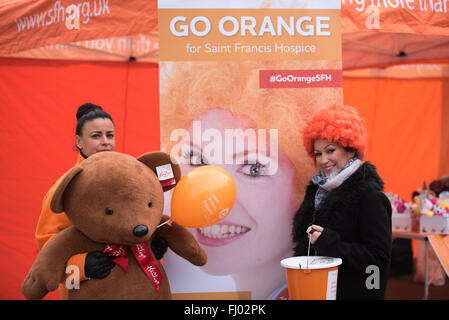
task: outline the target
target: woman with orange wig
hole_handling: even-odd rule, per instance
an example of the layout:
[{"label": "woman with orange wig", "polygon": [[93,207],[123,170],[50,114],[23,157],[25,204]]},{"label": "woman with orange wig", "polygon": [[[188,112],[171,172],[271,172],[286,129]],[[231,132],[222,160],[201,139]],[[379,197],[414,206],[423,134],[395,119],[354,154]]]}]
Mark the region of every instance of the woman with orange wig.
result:
[{"label": "woman with orange wig", "polygon": [[383,182],[372,163],[362,161],[366,147],[366,131],[363,120],[354,107],[332,106],[316,113],[303,129],[303,142],[306,152],[315,162],[318,173],[312,177],[303,201],[294,218],[293,237],[295,244],[295,255],[302,256],[309,254],[342,258],[343,262],[338,271],[337,292],[337,299],[384,299],[390,263],[392,234],[391,223],[391,208],[389,200],[383,193]]}]

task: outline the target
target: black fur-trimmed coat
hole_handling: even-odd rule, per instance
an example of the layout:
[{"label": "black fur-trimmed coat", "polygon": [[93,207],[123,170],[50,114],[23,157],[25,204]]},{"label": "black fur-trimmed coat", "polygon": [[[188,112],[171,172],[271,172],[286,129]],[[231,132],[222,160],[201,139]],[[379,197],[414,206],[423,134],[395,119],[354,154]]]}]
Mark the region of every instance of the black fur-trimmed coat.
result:
[{"label": "black fur-trimmed coat", "polygon": [[306,229],[312,224],[322,226],[324,230],[310,250],[310,255],[337,257],[341,258],[343,262],[338,271],[337,292],[337,299],[383,299],[389,273],[392,239],[391,216],[392,210],[388,198],[382,193],[383,183],[372,164],[366,162],[337,188],[331,191],[323,201],[317,211],[314,207],[314,199],[318,186],[312,183],[307,187],[304,199],[294,218],[293,231],[294,250],[296,256],[307,256],[308,240]]}]

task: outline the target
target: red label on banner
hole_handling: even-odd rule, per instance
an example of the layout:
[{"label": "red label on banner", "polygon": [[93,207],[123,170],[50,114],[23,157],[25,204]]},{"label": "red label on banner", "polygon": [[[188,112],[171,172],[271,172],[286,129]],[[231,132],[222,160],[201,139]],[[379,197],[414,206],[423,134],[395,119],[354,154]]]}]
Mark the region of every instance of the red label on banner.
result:
[{"label": "red label on banner", "polygon": [[305,88],[342,87],[342,70],[260,70],[259,76],[260,82],[260,88]]}]

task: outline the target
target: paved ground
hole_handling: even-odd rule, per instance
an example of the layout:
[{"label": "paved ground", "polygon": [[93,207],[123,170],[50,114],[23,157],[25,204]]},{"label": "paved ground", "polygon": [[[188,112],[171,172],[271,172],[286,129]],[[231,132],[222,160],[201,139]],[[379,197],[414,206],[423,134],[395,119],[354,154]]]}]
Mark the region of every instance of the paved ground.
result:
[{"label": "paved ground", "polygon": [[[387,289],[386,293],[385,300],[422,300],[424,296],[424,283],[417,283],[413,282],[413,275],[402,275],[404,276],[390,277],[387,285]],[[429,293],[428,300],[449,300],[449,278],[446,278],[446,282],[444,286],[429,286]]]}]

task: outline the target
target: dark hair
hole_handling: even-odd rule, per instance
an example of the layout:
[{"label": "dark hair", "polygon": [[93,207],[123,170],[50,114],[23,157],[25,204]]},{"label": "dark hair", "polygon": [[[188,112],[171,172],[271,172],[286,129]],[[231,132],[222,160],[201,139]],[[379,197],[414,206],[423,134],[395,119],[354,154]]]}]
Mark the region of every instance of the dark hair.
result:
[{"label": "dark hair", "polygon": [[416,190],[415,189],[412,193],[412,200],[413,202],[413,198],[416,196],[419,196],[421,194]]},{"label": "dark hair", "polygon": [[355,148],[351,147],[342,147],[344,148],[346,152],[350,153],[352,152],[354,153],[354,157],[357,158],[361,159],[360,158],[360,155],[358,151]]},{"label": "dark hair", "polygon": [[85,122],[91,120],[99,118],[105,118],[109,119],[114,123],[112,118],[108,113],[103,110],[101,106],[96,105],[92,103],[85,103],[78,108],[76,115],[77,120],[76,131],[76,135],[80,136]]},{"label": "dark hair", "polygon": [[430,190],[434,191],[437,196],[442,192],[445,191],[449,191],[449,177],[445,176],[444,176],[439,179],[435,180],[430,183],[429,188]]}]

